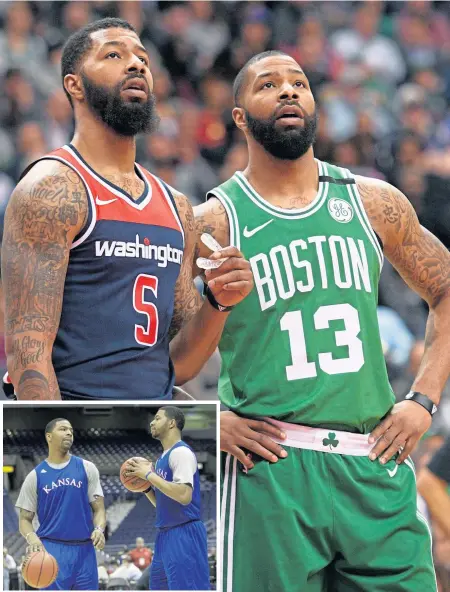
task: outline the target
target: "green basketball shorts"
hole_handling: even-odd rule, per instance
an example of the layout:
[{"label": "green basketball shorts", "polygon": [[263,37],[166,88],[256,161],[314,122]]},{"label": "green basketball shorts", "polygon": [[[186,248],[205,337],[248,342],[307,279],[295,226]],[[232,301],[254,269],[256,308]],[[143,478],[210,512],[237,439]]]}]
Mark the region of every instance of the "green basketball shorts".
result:
[{"label": "green basketball shorts", "polygon": [[410,458],[398,466],[393,459],[385,465],[367,459],[371,448],[368,442],[368,436],[306,427],[276,422],[288,435],[283,443],[289,457],[271,463],[253,455],[254,468],[246,474],[237,459],[228,454],[222,457],[221,543],[222,571],[221,575],[223,592],[386,592],[435,592],[437,588],[431,550],[431,534],[426,520],[418,511],[414,467]]}]

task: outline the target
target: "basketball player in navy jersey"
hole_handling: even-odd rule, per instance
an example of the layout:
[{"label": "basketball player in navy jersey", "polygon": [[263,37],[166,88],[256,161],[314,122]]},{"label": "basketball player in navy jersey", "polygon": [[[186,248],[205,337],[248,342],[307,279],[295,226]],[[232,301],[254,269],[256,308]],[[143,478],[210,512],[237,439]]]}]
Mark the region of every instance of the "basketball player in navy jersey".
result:
[{"label": "basketball player in navy jersey", "polygon": [[184,413],[178,408],[171,405],[159,409],[150,425],[152,438],[159,439],[163,447],[163,454],[157,461],[155,467],[149,462],[132,459],[129,463],[129,473],[148,480],[149,486],[146,496],[156,508],[156,526],[158,530],[154,555],[150,570],[150,590],[210,590],[206,530],[201,518],[200,504],[201,500],[200,480],[196,457],[191,448],[180,438],[185,422]]},{"label": "basketball player in navy jersey", "polygon": [[[58,564],[58,577],[48,590],[98,590],[98,574],[95,549],[102,550],[105,544],[104,531],[106,520],[103,495],[98,470],[93,463],[70,454],[70,450],[73,443],[73,429],[69,421],[62,418],[57,418],[48,423],[45,429],[45,435],[49,450],[48,457],[28,474],[22,486],[16,505],[20,509],[19,528],[28,545],[28,552],[37,551],[43,547],[55,558]],[[36,531],[32,523],[36,515],[39,525]]]},{"label": "basketball player in navy jersey", "polygon": [[196,241],[193,211],[187,198],[135,163],[135,135],[152,131],[157,121],[148,55],[132,25],[120,19],[104,19],[85,26],[69,38],[62,53],[63,86],[73,108],[76,127],[72,142],[29,165],[12,195],[6,212],[2,264],[5,305],[6,349],[9,374],[18,399],[171,399],[174,384],[180,385],[196,375],[216,347],[230,308],[242,300],[252,288],[250,265],[235,247],[228,247],[222,252],[227,261],[210,275],[204,303],[193,282],[191,271]]}]

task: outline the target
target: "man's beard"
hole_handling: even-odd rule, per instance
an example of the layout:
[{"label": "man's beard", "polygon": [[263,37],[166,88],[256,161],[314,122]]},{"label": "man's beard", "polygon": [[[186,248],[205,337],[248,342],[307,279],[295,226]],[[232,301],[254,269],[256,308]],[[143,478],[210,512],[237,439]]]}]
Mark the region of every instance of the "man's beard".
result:
[{"label": "man's beard", "polygon": [[299,126],[287,126],[285,127],[276,125],[277,120],[275,115],[266,120],[253,118],[246,109],[245,111],[246,119],[249,131],[253,138],[269,153],[273,156],[282,160],[295,160],[304,155],[314,142],[317,128],[317,111],[309,116],[303,109],[303,127]]},{"label": "man's beard", "polygon": [[127,101],[123,100],[120,94],[124,83],[123,81],[111,89],[100,85],[97,85],[88,78],[85,73],[81,72],[81,77],[85,91],[85,98],[91,110],[109,127],[121,136],[131,137],[141,133],[150,133],[156,129],[159,122],[159,118],[156,112],[155,105],[155,97],[153,93],[149,92],[148,97],[146,101]]}]

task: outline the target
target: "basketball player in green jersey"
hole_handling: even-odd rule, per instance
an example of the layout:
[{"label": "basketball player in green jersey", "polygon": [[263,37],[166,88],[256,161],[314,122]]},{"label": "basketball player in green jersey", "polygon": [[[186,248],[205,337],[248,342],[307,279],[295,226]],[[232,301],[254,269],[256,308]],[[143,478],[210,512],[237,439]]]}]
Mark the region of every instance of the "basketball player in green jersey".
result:
[{"label": "basketball player in green jersey", "polygon": [[[224,592],[266,591],[271,592],[422,592],[436,590],[429,529],[417,508],[414,469],[408,455],[429,426],[450,368],[450,255],[441,243],[420,225],[411,204],[401,192],[383,181],[355,176],[347,170],[315,160],[312,147],[316,126],[315,104],[307,78],[296,61],[281,52],[266,52],[251,59],[236,78],[234,120],[245,136],[250,154],[247,168],[211,191],[207,202],[197,208],[197,231],[211,233],[221,245],[235,245],[251,263],[255,284],[252,294],[230,312],[220,344],[222,367],[219,385],[219,398],[230,410],[222,414],[222,450],[228,453],[224,459],[222,498],[222,583]],[[409,285],[427,301],[430,309],[424,358],[408,399],[397,404],[387,378],[376,315],[378,284],[384,253]],[[206,257],[212,253],[201,245],[199,255]],[[211,258],[221,259],[219,250]]]}]

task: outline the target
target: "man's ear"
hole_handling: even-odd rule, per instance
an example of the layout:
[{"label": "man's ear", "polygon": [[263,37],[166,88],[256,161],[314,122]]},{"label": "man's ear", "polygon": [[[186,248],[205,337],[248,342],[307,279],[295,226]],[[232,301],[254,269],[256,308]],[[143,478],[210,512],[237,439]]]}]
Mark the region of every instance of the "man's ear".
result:
[{"label": "man's ear", "polygon": [[245,110],[241,107],[234,107],[232,111],[232,116],[235,123],[238,128],[242,131],[247,129],[247,123],[246,119]]}]

